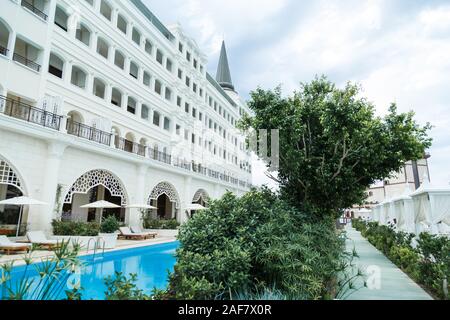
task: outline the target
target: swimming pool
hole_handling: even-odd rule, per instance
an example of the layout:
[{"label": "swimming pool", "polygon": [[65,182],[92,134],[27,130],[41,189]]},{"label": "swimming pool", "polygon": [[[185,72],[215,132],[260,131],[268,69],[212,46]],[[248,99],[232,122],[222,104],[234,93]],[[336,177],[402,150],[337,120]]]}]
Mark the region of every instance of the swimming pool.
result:
[{"label": "swimming pool", "polygon": [[[85,263],[80,276],[83,300],[104,300],[105,296],[106,287],[104,283],[104,279],[109,276],[114,276],[116,272],[121,272],[125,275],[134,274],[138,275],[137,286],[149,295],[154,288],[163,289],[166,287],[168,278],[168,271],[172,271],[176,262],[175,256],[175,252],[179,245],[178,241],[170,243],[155,245],[139,248],[110,252],[105,253],[102,258],[100,253],[94,258],[92,255],[79,258]],[[14,268],[12,275],[13,279],[20,277],[24,269],[23,265]],[[61,298],[65,298],[64,292]]]}]

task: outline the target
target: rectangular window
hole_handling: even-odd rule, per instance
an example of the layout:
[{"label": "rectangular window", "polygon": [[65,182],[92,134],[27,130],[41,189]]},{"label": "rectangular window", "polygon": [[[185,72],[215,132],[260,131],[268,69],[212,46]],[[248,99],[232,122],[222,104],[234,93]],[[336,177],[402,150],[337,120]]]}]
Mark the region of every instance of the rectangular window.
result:
[{"label": "rectangular window", "polygon": [[161,64],[162,66],[163,62],[163,56],[162,52],[158,49],[157,51],[156,58],[157,62]]},{"label": "rectangular window", "polygon": [[182,102],[182,98],[179,96],[177,96],[177,106],[180,107],[181,107]]},{"label": "rectangular window", "polygon": [[181,79],[183,78],[183,73],[181,69],[178,69],[178,78]]},{"label": "rectangular window", "polygon": [[190,112],[190,105],[187,103],[185,103],[185,112],[188,113]]}]

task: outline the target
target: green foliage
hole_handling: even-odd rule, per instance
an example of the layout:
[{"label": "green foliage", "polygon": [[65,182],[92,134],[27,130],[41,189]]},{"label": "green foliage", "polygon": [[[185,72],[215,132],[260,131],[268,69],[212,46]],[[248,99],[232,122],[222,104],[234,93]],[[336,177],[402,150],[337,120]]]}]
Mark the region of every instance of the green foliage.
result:
[{"label": "green foliage", "polygon": [[[53,257],[46,260],[42,260],[40,264],[32,264],[31,252],[24,258],[25,268],[18,277],[16,273],[13,280],[13,274],[14,262],[4,264],[0,266],[0,271],[2,275],[0,282],[1,293],[0,298],[6,300],[59,300],[65,291],[68,298],[75,300],[81,298],[80,288],[75,288],[74,290],[64,291],[65,285],[67,284],[70,277],[74,274],[75,270],[79,270],[82,266],[82,262],[77,257],[81,247],[73,243],[71,247],[68,242],[62,242],[59,248],[55,249]],[[36,280],[35,274],[39,275]]]},{"label": "green foliage", "polygon": [[117,271],[113,277],[107,277],[105,280],[105,284],[107,288],[105,295],[106,300],[113,300],[117,301],[126,300],[149,300],[153,299],[149,296],[144,294],[142,290],[138,289],[136,284],[137,280],[137,274],[130,274],[130,277],[128,278],[121,273]]},{"label": "green foliage", "polygon": [[365,191],[374,181],[384,179],[401,168],[406,161],[422,158],[425,150],[431,145],[431,139],[426,136],[430,126],[421,127],[415,122],[413,113],[398,113],[395,105],[391,106],[388,115],[383,118],[375,117],[375,107],[365,99],[360,97],[360,87],[350,84],[341,90],[323,77],[302,85],[299,91],[290,97],[283,97],[280,88],[266,91],[259,89],[251,93],[251,99],[248,104],[254,115],[243,120],[240,126],[244,129],[280,129],[280,163],[277,179],[281,186],[282,194],[294,205],[302,210],[306,210],[320,217],[339,214],[340,209],[350,207],[365,200]]},{"label": "green foliage", "polygon": [[114,216],[110,216],[108,217],[103,219],[102,223],[101,224],[101,231],[102,233],[111,234],[116,232],[120,228],[120,224],[116,217]]},{"label": "green foliage", "polygon": [[176,219],[164,220],[166,219],[159,219],[145,218],[143,221],[145,230],[146,229],[165,230],[173,230],[178,229],[180,225]]},{"label": "green foliage", "polygon": [[83,222],[67,221],[63,221],[53,220],[52,223],[53,230],[53,234],[57,236],[98,236],[100,229],[100,224],[93,222]]},{"label": "green foliage", "polygon": [[[440,298],[447,298],[444,289],[444,280],[450,278],[450,239],[443,236],[437,236],[426,233],[421,233],[417,241],[417,245],[413,247],[412,242],[414,235],[401,232],[397,232],[386,226],[382,226],[375,222],[367,223],[361,220],[354,220],[352,225],[375,246],[381,251],[393,262],[407,273],[419,283],[423,285]],[[447,293],[450,289],[447,281]]]},{"label": "green foliage", "polygon": [[261,191],[253,190],[240,199],[228,192],[222,199],[211,202],[208,210],[200,212],[186,224],[181,227],[179,238],[182,247],[177,251],[177,264],[174,272],[170,277],[169,295],[173,298],[182,299],[226,299],[241,293],[256,293],[271,288],[293,299],[322,299],[327,296],[328,286],[339,270],[343,256],[343,242],[335,233],[332,222],[311,223],[307,220],[307,216],[280,199],[266,188]]}]

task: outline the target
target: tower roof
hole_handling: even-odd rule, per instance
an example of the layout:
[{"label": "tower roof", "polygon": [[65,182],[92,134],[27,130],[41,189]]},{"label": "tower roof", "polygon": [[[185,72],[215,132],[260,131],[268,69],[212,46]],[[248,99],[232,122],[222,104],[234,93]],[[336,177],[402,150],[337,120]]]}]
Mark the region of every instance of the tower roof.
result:
[{"label": "tower roof", "polygon": [[232,82],[230,70],[228,60],[225,44],[223,40],[222,44],[219,62],[217,71],[216,76],[216,81],[225,89],[229,89],[234,91],[234,86]]}]

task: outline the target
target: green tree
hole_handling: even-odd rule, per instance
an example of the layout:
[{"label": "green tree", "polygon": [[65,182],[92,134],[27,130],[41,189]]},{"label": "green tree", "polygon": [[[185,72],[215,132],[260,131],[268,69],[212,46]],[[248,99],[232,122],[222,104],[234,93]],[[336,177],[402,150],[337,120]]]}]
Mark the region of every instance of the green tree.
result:
[{"label": "green tree", "polygon": [[296,92],[290,97],[283,97],[281,89],[267,90],[258,89],[251,93],[251,99],[248,104],[254,115],[245,117],[241,124],[243,129],[280,129],[280,160],[278,177],[268,174],[272,178],[279,182],[282,195],[299,208],[314,212],[320,217],[335,215],[341,210],[363,201],[368,187],[377,180],[384,179],[400,169],[406,161],[419,159],[423,157],[425,150],[431,146],[431,140],[427,135],[430,125],[421,126],[416,123],[413,112],[398,114],[396,105],[392,104],[387,115],[383,118],[375,116],[375,106],[360,96],[360,87],[349,83],[344,89],[339,89],[323,76],[301,86],[300,91]]}]

